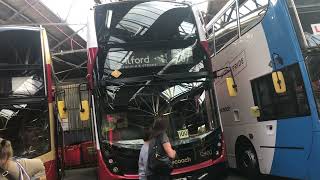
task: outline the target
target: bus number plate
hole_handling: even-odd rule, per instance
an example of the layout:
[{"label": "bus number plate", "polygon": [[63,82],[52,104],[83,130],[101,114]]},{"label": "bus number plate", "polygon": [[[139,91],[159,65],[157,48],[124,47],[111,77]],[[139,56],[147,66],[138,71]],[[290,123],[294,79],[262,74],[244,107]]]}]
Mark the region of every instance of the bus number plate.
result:
[{"label": "bus number plate", "polygon": [[179,130],[178,133],[179,139],[188,138],[189,137],[188,130],[189,129],[182,129],[184,130]]}]

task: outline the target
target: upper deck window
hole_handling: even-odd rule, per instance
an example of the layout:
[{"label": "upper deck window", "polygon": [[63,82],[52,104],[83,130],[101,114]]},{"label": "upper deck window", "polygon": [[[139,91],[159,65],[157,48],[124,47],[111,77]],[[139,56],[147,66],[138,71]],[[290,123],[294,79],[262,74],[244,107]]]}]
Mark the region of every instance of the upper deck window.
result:
[{"label": "upper deck window", "polygon": [[193,15],[193,12],[190,6],[184,4],[171,2],[153,1],[149,2],[134,1],[130,2],[125,2],[112,4],[108,4],[96,7],[95,16],[98,41],[100,45],[105,44],[130,43],[149,41],[178,40],[181,40],[196,36],[196,27]]},{"label": "upper deck window", "polygon": [[14,97],[37,96],[45,96],[44,80],[42,55],[41,54],[41,44],[40,35],[39,31],[16,29],[2,28],[0,31],[0,40],[1,38],[0,47],[0,98]]},{"label": "upper deck window", "polygon": [[[238,0],[239,4],[239,12],[237,15],[237,8],[236,1],[233,1],[225,6],[212,21],[207,24],[211,27],[206,27],[209,34],[209,47],[211,48],[211,52],[218,53],[237,39],[239,38],[239,34],[243,35],[259,23],[264,16],[266,12],[268,5],[268,0]],[[240,23],[240,27],[239,29],[238,18]]]}]

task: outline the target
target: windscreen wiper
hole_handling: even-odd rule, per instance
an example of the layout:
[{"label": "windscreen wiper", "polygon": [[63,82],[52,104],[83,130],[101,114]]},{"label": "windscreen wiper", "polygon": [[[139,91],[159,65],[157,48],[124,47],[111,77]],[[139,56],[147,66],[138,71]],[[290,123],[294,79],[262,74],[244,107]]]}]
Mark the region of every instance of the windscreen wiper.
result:
[{"label": "windscreen wiper", "polygon": [[9,96],[11,97],[0,97],[0,105],[7,105],[26,104],[35,104],[40,102],[44,102],[47,101],[47,97],[45,96],[29,96],[25,97],[17,96],[19,97],[13,96]]},{"label": "windscreen wiper", "polygon": [[178,73],[162,74],[158,74],[143,76],[131,77],[127,78],[115,79],[102,80],[100,84],[101,85],[103,86],[108,85],[123,86],[134,85],[147,82],[150,81],[154,83],[164,83],[162,82],[171,83],[177,83],[192,82],[196,82],[200,79],[206,78],[210,78],[211,77],[209,73],[209,72],[204,71],[202,72],[198,72]]},{"label": "windscreen wiper", "polygon": [[0,105],[0,111],[1,109],[5,109],[14,110],[12,109],[17,110],[22,110],[37,111],[43,111],[43,109],[36,109],[27,107],[23,107],[23,106],[22,104],[18,104],[16,105]]},{"label": "windscreen wiper", "polygon": [[34,64],[33,65],[27,64],[1,64],[0,62],[0,71],[14,71],[21,70],[19,71],[32,70],[42,70],[42,65],[38,65]]}]

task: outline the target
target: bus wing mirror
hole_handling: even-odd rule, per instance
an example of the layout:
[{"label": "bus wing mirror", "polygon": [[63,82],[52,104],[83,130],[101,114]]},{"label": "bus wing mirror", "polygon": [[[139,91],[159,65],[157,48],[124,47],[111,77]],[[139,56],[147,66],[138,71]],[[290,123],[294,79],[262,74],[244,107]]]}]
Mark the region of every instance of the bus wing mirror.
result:
[{"label": "bus wing mirror", "polygon": [[250,111],[252,116],[256,118],[260,117],[260,110],[258,106],[252,106],[254,107],[250,107]]},{"label": "bus wing mirror", "polygon": [[237,96],[237,87],[234,82],[234,79],[229,77],[227,79],[226,77],[226,82],[229,95],[229,96],[233,97]]},{"label": "bus wing mirror", "polygon": [[81,102],[80,116],[80,120],[82,121],[86,121],[89,120],[89,104],[88,100],[84,100],[82,101]]},{"label": "bus wing mirror", "polygon": [[278,72],[273,72],[272,74],[272,78],[275,91],[278,94],[285,93],[286,91],[286,85],[283,74],[281,71],[276,71]]},{"label": "bus wing mirror", "polygon": [[66,119],[67,118],[67,114],[66,110],[65,103],[64,101],[58,101],[58,111],[61,119]]}]

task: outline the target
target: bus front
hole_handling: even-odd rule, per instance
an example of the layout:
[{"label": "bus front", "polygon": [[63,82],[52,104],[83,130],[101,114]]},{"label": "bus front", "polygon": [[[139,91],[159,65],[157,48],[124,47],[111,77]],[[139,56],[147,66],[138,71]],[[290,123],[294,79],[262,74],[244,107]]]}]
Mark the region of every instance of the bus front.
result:
[{"label": "bus front", "polygon": [[320,158],[317,153],[320,149],[320,137],[319,133],[320,127],[319,121],[320,109],[320,51],[320,2],[316,0],[287,0],[288,7],[294,27],[297,36],[300,44],[299,54],[301,51],[301,61],[303,65],[301,68],[301,70],[304,74],[307,83],[306,88],[309,95],[309,104],[311,112],[312,121],[312,125],[309,131],[304,131],[309,134],[307,141],[310,145],[311,148],[308,150],[310,154],[307,160],[303,165],[308,164],[307,175],[304,176],[310,179],[319,179],[320,175],[319,168],[316,168],[315,164],[319,164]]},{"label": "bus front", "polygon": [[39,175],[43,178],[47,175],[46,179],[51,180],[57,179],[57,173],[55,157],[54,134],[54,127],[51,91],[51,76],[50,55],[45,30],[38,27],[1,27],[0,30],[0,123],[0,137],[11,141],[15,157],[22,158],[38,158],[42,160],[46,168],[46,174]]},{"label": "bus front", "polygon": [[[93,100],[94,114],[97,124],[96,129],[98,153],[98,179],[138,179],[138,163],[139,151],[143,144],[143,129],[153,127],[155,116],[161,115],[170,121],[167,133],[174,148],[177,152],[178,158],[173,161],[174,167],[172,174],[173,178],[205,178],[224,168],[225,162],[222,134],[218,117],[213,89],[211,71],[205,44],[202,40],[203,32],[199,16],[189,5],[180,3],[155,1],[127,1],[95,6],[95,29],[98,47],[97,57],[94,64],[88,67],[93,69]],[[91,56],[93,51],[89,51]]]}]

